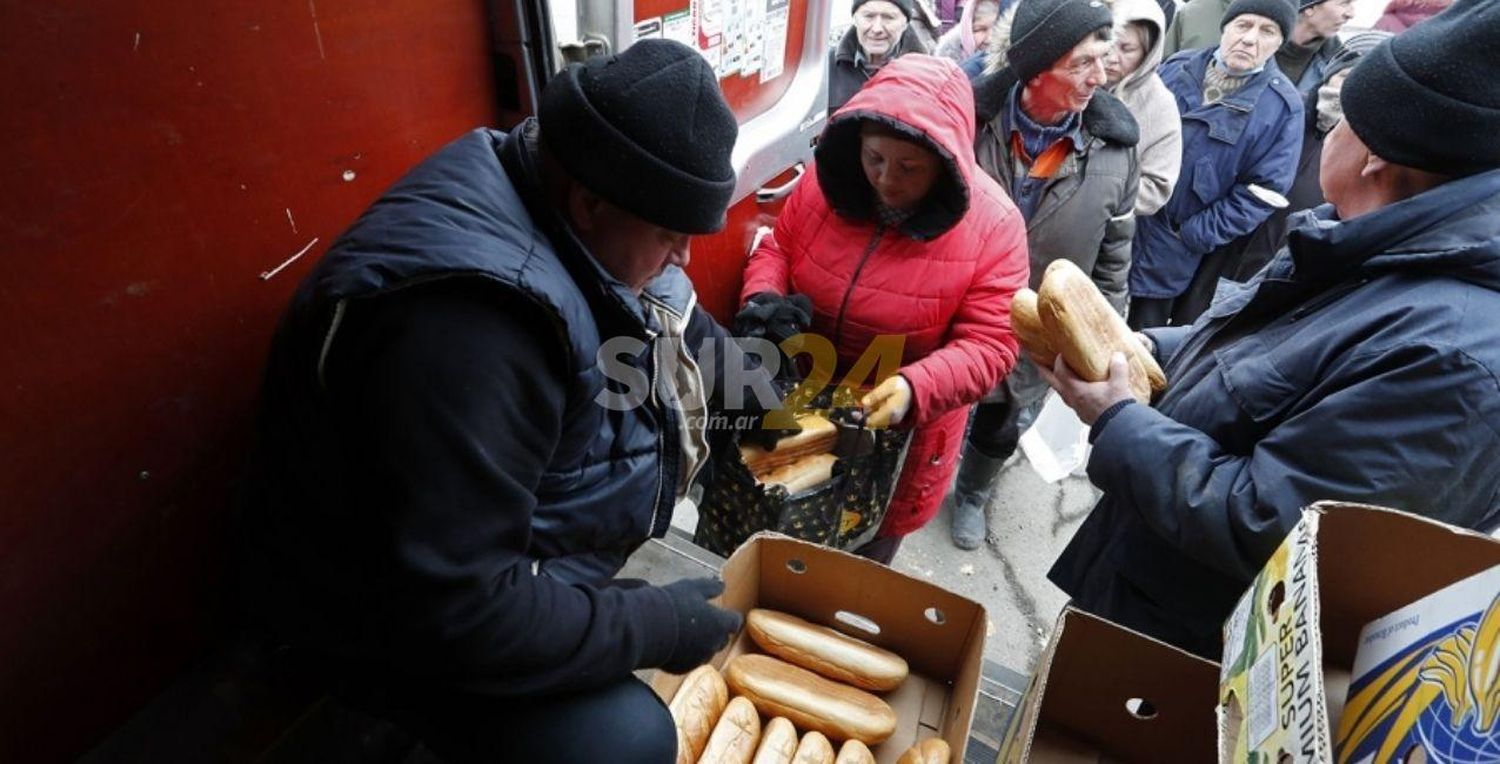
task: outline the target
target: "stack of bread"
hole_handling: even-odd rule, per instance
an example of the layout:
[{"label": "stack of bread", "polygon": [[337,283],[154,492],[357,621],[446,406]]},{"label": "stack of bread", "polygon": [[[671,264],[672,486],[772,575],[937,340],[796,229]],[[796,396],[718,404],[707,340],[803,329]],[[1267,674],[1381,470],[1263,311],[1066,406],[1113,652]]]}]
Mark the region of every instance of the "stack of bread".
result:
[{"label": "stack of bread", "polygon": [[1098,382],[1108,378],[1110,356],[1115,352],[1124,352],[1129,366],[1129,380],[1132,393],[1140,402],[1149,404],[1152,394],[1165,389],[1167,381],[1162,369],[1140,341],[1136,339],[1124,320],[1109,304],[1092,280],[1068,259],[1058,259],[1048,266],[1038,292],[1023,288],[1014,295],[1011,313],[1012,325],[1023,347],[1040,363],[1050,369],[1060,354],[1071,370],[1083,379]]},{"label": "stack of bread", "polygon": [[838,460],[831,452],[836,444],[838,434],[836,426],[828,419],[818,415],[809,414],[796,417],[800,431],[778,440],[774,449],[767,450],[757,445],[745,444],[740,446],[740,453],[744,464],[762,485],[782,485],[789,494],[796,494],[821,486],[831,479],[833,467]]},{"label": "stack of bread", "polygon": [[[876,764],[869,746],[883,742],[896,731],[897,719],[892,707],[876,694],[894,690],[908,677],[906,660],[891,652],[784,613],[754,608],[746,616],[746,628],[754,644],[767,654],[744,653],[730,660],[721,673],[708,665],[688,674],[669,706],[678,732],[677,764]],[[928,738],[914,745],[900,757],[898,764],[948,764],[951,750],[940,738]]]}]

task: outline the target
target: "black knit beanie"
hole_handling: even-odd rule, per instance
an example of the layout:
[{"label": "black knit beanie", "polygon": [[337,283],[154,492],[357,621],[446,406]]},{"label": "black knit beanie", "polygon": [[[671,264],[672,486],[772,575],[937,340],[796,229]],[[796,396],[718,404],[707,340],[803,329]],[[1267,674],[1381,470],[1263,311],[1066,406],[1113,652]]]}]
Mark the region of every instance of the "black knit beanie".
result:
[{"label": "black knit beanie", "polygon": [[1500,62],[1492,48],[1500,35],[1500,3],[1493,0],[1457,0],[1449,8],[1373,49],[1352,69],[1339,95],[1348,124],[1373,154],[1391,162],[1435,173],[1464,176],[1500,167]]},{"label": "black knit beanie", "polygon": [[1221,19],[1221,30],[1237,17],[1247,14],[1259,15],[1275,22],[1281,30],[1283,40],[1290,39],[1296,20],[1298,11],[1291,4],[1290,0],[1234,0]]},{"label": "black knit beanie", "polygon": [[[895,6],[904,14],[909,22],[914,15],[915,10],[912,4],[912,0],[883,0]],[[851,11],[851,16],[855,14],[860,7],[871,0],[853,0]]]},{"label": "black knit beanie", "polygon": [[737,136],[737,121],[723,98],[716,76],[702,56],[676,41],[649,39],[635,43],[621,53],[570,65],[550,81],[543,92],[538,116],[543,144],[578,182],[601,197],[651,223],[679,233],[702,234],[720,230],[737,180],[730,158]]},{"label": "black knit beanie", "polygon": [[1110,7],[1100,0],[1020,0],[1010,30],[1011,43],[1006,53],[1010,67],[1023,84],[1045,71],[1087,37],[1098,30],[1111,28],[1113,23]]}]

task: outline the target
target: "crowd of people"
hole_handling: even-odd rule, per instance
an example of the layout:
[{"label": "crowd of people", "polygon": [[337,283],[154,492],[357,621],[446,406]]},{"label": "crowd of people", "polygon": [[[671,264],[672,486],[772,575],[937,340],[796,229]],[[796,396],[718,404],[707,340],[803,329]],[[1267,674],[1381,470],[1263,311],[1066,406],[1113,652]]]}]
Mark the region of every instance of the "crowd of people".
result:
[{"label": "crowd of people", "polygon": [[[907,456],[879,534],[856,553],[889,563],[904,536],[930,522],[952,486],[953,543],[967,550],[983,543],[995,477],[1050,388],[1090,427],[1089,477],[1103,495],[1048,574],[1080,607],[1211,658],[1230,607],[1308,503],[1328,498],[1381,504],[1488,531],[1500,520],[1500,193],[1500,65],[1487,52],[1500,37],[1500,3],[1391,3],[1406,31],[1340,34],[1350,0],[1116,0],[977,0],[939,3],[941,21],[923,37],[914,0],[854,0],[851,28],[829,53],[829,117],[808,171],[746,265],[737,330],[753,320],[828,337],[844,372],[880,337],[901,337],[899,369],[860,392],[868,423],[911,430]],[[691,237],[723,229],[735,184],[736,120],[704,58],[674,41],[651,40],[565,68],[543,90],[536,115],[509,131],[478,129],[432,155],[371,206],[303,281],[276,334],[264,385],[257,475],[243,525],[245,610],[264,638],[307,657],[337,695],[403,726],[449,760],[674,761],[676,737],[663,703],[631,673],[644,667],[683,672],[708,660],[741,627],[740,615],[712,603],[723,584],[704,578],[657,586],[616,577],[628,556],[694,497],[713,443],[697,410],[755,409],[757,399],[723,384],[757,368],[701,306],[686,275]],[[1148,405],[1132,396],[1122,354],[1101,382],[1026,358],[1009,323],[1012,297],[1061,257],[1085,271],[1168,373],[1169,387]]]}]

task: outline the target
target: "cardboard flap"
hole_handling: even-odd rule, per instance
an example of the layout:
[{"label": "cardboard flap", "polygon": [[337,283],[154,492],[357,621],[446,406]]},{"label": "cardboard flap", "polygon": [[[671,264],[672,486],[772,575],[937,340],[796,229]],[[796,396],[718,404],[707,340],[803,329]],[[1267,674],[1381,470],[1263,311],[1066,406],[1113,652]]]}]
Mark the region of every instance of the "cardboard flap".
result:
[{"label": "cardboard flap", "polygon": [[1318,578],[1322,608],[1321,620],[1325,660],[1344,669],[1352,667],[1360,629],[1369,622],[1444,587],[1495,566],[1500,549],[1491,537],[1402,511],[1367,505],[1326,501],[1313,504],[1307,511],[1320,513]]},{"label": "cardboard flap", "polygon": [[1131,762],[1212,761],[1216,755],[1216,709],[1218,665],[1070,606],[1061,616],[1054,637],[1056,645],[1033,690],[1043,693],[1036,726],[1054,737],[1059,733],[1096,748],[1101,753]]},{"label": "cardboard flap", "polygon": [[[870,560],[776,534],[757,533],[743,548],[758,548],[760,577],[758,606],[782,610],[901,654],[915,672],[936,677],[958,676],[973,635],[985,635],[985,610],[980,604]],[[874,632],[858,627],[863,623],[873,624]],[[729,564],[741,555],[736,551]]]}]

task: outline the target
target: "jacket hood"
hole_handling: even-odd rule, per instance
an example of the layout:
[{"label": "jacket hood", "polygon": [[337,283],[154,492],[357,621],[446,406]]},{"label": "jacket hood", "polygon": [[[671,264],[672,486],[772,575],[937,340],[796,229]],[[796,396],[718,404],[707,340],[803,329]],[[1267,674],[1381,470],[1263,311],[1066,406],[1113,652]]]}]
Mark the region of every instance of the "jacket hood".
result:
[{"label": "jacket hood", "polygon": [[860,159],[860,128],[865,121],[877,122],[936,152],[945,171],[921,205],[900,229],[917,240],[933,239],[955,226],[968,211],[972,181],[976,169],[973,148],[976,127],[973,97],[967,78],[952,60],[919,54],[901,56],[880,69],[874,77],[829,119],[815,152],[818,181],[832,209],[847,218],[872,219],[875,211],[875,194],[864,174]]},{"label": "jacket hood", "polygon": [[[1124,103],[1117,96],[1099,87],[1083,111],[1082,120],[1084,131],[1089,135],[1117,145],[1129,147],[1137,145],[1140,136],[1139,125]],[[1010,93],[1018,81],[1018,77],[1008,66],[998,71],[983,75],[972,83],[977,118],[980,123],[992,121],[1005,106]]]},{"label": "jacket hood", "polygon": [[1311,211],[1295,224],[1288,239],[1299,270],[1354,262],[1368,274],[1397,270],[1440,274],[1500,292],[1500,168],[1451,182],[1366,215],[1341,223],[1330,204]]},{"label": "jacket hood", "polygon": [[1166,22],[1164,14],[1159,4],[1154,0],[1116,0],[1114,7],[1116,35],[1120,33],[1121,28],[1130,23],[1140,23],[1152,28],[1149,41],[1150,47],[1136,71],[1125,77],[1115,88],[1116,93],[1135,89],[1145,82],[1157,69],[1164,59]]}]

